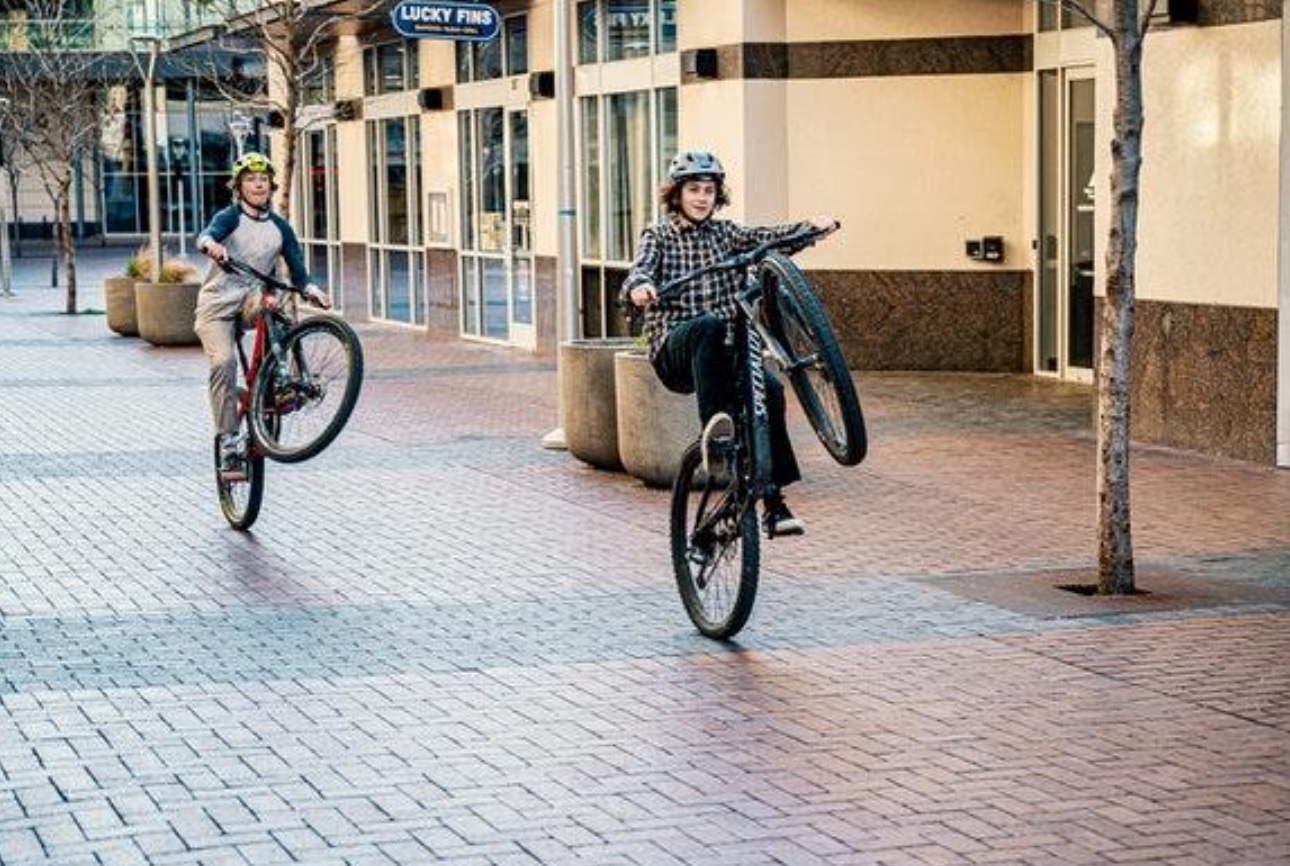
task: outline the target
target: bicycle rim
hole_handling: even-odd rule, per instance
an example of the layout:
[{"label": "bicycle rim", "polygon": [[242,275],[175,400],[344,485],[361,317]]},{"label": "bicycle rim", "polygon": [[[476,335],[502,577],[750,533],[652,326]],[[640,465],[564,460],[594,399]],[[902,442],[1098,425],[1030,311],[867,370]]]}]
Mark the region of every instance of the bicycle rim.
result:
[{"label": "bicycle rim", "polygon": [[752,611],[758,585],[760,541],[755,510],[737,495],[738,487],[715,486],[702,476],[700,447],[696,442],[685,453],[672,493],[670,532],[674,572],[681,598],[687,614],[700,633],[713,639],[730,639],[744,627]]},{"label": "bicycle rim", "polygon": [[[248,530],[255,522],[261,509],[265,478],[264,458],[255,454],[255,449],[252,445],[252,454],[246,462],[246,475],[244,480],[226,481],[220,471],[220,458],[218,437],[214,445],[214,459],[216,483],[221,510],[226,520],[233,529]],[[247,425],[243,418],[243,434]]]},{"label": "bicycle rim", "polygon": [[769,330],[789,359],[789,365],[785,371],[803,410],[824,447],[842,465],[857,465],[867,454],[867,435],[858,396],[845,359],[826,314],[800,269],[786,256],[771,253],[760,265],[762,278],[767,288],[764,313]]},{"label": "bicycle rim", "polygon": [[305,321],[293,328],[283,339],[281,349],[286,361],[285,370],[271,360],[267,362],[257,382],[253,402],[253,415],[257,436],[267,456],[281,462],[297,462],[313,457],[329,445],[345,426],[357,401],[362,381],[363,359],[358,337],[348,325],[334,318],[318,318]]}]

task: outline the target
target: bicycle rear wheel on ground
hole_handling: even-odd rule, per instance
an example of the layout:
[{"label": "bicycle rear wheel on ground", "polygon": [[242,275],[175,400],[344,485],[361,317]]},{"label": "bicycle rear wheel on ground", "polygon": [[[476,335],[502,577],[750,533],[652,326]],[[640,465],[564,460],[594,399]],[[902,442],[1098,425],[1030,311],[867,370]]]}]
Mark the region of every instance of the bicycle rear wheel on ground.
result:
[{"label": "bicycle rear wheel on ground", "polygon": [[805,276],[791,259],[781,254],[771,253],[759,265],[761,279],[766,289],[763,307],[767,327],[786,353],[790,362],[785,372],[809,421],[826,450],[842,465],[857,465],[867,453],[867,435],[858,396],[843,354],[828,318]]},{"label": "bicycle rear wheel on ground", "polygon": [[[214,459],[217,488],[221,509],[230,526],[239,530],[247,530],[254,524],[260,511],[263,496],[265,477],[265,464],[264,457],[250,440],[245,466],[245,478],[240,480],[227,480],[220,472],[221,459],[219,437],[215,437],[214,446]],[[243,437],[249,436],[247,419],[243,414],[240,432]]]},{"label": "bicycle rear wheel on ground", "polygon": [[752,610],[758,586],[760,539],[755,506],[736,494],[737,486],[730,484],[715,484],[703,474],[700,446],[697,442],[686,451],[673,487],[670,530],[673,565],[680,595],[687,613],[698,630],[707,637],[721,639],[733,637],[746,623]]},{"label": "bicycle rear wheel on ground", "polygon": [[363,365],[361,346],[355,333],[344,321],[328,316],[321,316],[303,321],[291,329],[282,340],[281,351],[285,366],[268,357],[257,379],[251,413],[257,437],[267,457],[282,462],[297,462],[313,457],[329,445],[341,431],[351,415],[361,388]]}]

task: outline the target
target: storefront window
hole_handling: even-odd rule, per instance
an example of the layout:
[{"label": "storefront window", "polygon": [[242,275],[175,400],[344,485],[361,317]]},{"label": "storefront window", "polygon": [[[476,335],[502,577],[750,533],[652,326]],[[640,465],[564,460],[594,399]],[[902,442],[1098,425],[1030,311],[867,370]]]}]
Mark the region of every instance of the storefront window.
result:
[{"label": "storefront window", "polygon": [[649,118],[649,101],[647,90],[611,95],[608,99],[607,124],[607,179],[609,195],[608,259],[627,260],[632,257],[636,240],[652,215],[651,174],[652,154]]},{"label": "storefront window", "polygon": [[417,42],[412,39],[364,48],[364,94],[370,96],[413,89],[417,88]]},{"label": "storefront window", "polygon": [[578,47],[578,63],[585,64],[633,59],[656,53],[674,52],[676,48],[676,0],[584,0],[577,5]]},{"label": "storefront window", "polygon": [[500,37],[483,42],[459,41],[455,45],[456,71],[456,80],[460,83],[489,80],[527,73],[529,68],[527,14],[519,14],[505,17]]},{"label": "storefront window", "polygon": [[582,252],[586,258],[598,259],[602,257],[601,236],[601,182],[599,108],[600,103],[598,97],[585,97],[581,99],[582,115],[582,140],[581,164],[583,168],[582,201],[583,223]]}]

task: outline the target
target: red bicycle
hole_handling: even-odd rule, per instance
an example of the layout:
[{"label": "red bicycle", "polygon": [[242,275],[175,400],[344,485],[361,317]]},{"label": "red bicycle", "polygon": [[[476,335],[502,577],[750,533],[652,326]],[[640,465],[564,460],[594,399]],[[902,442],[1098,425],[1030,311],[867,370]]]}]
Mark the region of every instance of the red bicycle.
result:
[{"label": "red bicycle", "polygon": [[242,384],[238,389],[237,409],[242,473],[221,473],[218,437],[215,450],[216,477],[221,509],[229,524],[239,530],[249,529],[258,517],[264,493],[266,458],[285,463],[301,462],[318,454],[340,434],[356,404],[362,383],[363,355],[357,335],[346,322],[332,315],[300,315],[295,296],[303,292],[240,261],[229,259],[221,263],[227,270],[249,276],[262,283],[262,301],[253,323],[253,346],[248,356],[242,341],[247,328],[238,317],[236,345]]}]

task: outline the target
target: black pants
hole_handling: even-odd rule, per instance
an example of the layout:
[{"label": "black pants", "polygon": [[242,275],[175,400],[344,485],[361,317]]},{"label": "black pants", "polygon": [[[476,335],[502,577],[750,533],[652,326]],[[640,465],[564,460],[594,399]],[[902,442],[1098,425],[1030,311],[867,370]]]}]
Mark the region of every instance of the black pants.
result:
[{"label": "black pants", "polygon": [[[726,343],[727,325],[714,314],[706,313],[672,328],[654,360],[654,368],[660,380],[669,390],[680,393],[696,393],[701,424],[705,424],[715,413],[724,411],[735,417],[738,400],[734,348]],[[782,385],[768,369],[766,376],[766,392],[771,441],[772,481],[780,488],[801,479],[800,472],[786,427],[784,390]]]}]

